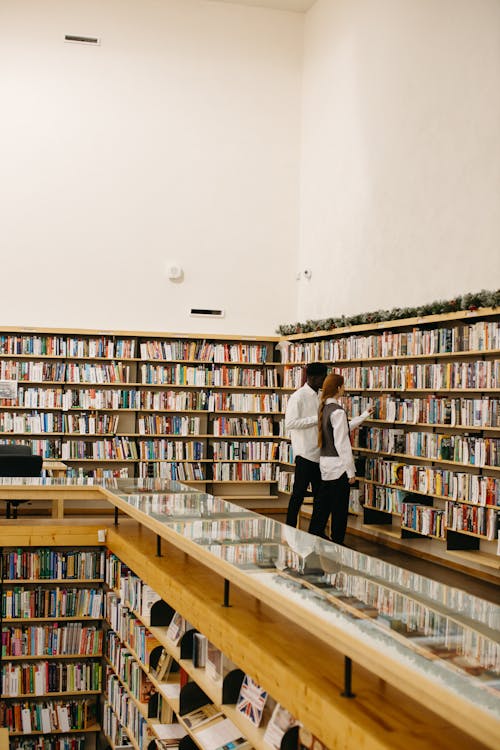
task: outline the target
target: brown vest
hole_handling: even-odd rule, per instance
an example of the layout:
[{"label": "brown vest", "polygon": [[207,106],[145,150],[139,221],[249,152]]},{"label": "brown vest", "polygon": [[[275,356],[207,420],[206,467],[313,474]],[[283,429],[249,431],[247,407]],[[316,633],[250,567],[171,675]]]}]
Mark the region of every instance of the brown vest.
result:
[{"label": "brown vest", "polygon": [[342,406],[336,403],[329,403],[324,406],[322,418],[322,431],[323,443],[320,455],[324,457],[329,456],[337,457],[339,455],[335,445],[332,425],[330,419],[332,413],[338,410],[345,411]]}]

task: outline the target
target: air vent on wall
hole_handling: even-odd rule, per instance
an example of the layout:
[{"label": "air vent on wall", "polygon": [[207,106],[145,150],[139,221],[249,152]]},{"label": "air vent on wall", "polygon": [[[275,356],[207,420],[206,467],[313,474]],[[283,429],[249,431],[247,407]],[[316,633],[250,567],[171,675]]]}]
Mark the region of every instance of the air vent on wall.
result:
[{"label": "air vent on wall", "polygon": [[190,311],[190,315],[196,317],[210,317],[212,318],[217,317],[221,318],[224,317],[224,310],[211,309],[201,308],[192,308]]},{"label": "air vent on wall", "polygon": [[65,35],[65,42],[78,43],[83,44],[96,45],[100,45],[100,39],[96,37],[91,37],[76,35]]}]

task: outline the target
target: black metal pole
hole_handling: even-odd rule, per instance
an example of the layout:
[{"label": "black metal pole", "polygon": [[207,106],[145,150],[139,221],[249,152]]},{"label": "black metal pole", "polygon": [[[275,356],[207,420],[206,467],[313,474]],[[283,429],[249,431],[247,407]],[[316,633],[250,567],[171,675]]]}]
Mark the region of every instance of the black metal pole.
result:
[{"label": "black metal pole", "polygon": [[352,691],[352,661],[349,657],[345,656],[344,659],[344,690],[341,694],[342,697],[350,698],[354,698],[356,696]]},{"label": "black metal pole", "polygon": [[156,556],[158,557],[162,557],[161,542],[162,540],[160,536],[158,535],[157,534],[156,541]]},{"label": "black metal pole", "polygon": [[118,507],[115,506],[114,511],[114,525],[117,526],[118,526],[118,513],[119,515]]},{"label": "black metal pole", "polygon": [[229,602],[230,587],[230,583],[226,578],[224,581],[224,602],[222,606],[226,607],[230,607],[231,606]]}]

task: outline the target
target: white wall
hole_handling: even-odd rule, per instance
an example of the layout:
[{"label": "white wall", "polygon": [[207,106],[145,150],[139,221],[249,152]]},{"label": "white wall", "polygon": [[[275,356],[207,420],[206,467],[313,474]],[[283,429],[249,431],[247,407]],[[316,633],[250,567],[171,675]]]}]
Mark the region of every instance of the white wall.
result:
[{"label": "white wall", "polygon": [[306,17],[303,104],[301,231],[300,267],[312,269],[311,281],[299,281],[298,320],[304,320],[398,306],[416,305],[466,292],[500,288],[500,1],[492,0],[318,0]]},{"label": "white wall", "polygon": [[[1,324],[261,334],[273,334],[277,323],[295,318],[296,300],[295,274],[298,233],[300,99],[303,15],[196,0],[0,0],[0,190],[2,273],[0,316]],[[186,312],[192,307],[224,307],[227,317],[221,321],[190,319]],[[186,279],[180,285],[167,281],[162,267],[169,258],[183,265]],[[103,42],[98,48],[63,43],[67,33],[100,36]]]}]

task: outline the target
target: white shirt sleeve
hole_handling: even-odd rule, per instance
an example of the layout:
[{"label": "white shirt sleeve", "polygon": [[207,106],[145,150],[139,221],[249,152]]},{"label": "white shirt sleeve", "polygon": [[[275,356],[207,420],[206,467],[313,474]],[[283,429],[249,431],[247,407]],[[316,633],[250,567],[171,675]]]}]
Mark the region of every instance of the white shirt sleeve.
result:
[{"label": "white shirt sleeve", "polygon": [[335,447],[347,473],[349,479],[355,477],[355,467],[349,435],[349,428],[346,414],[343,410],[339,409],[332,412],[330,418],[333,432]]},{"label": "white shirt sleeve", "polygon": [[288,400],[285,416],[285,428],[287,432],[293,429],[304,429],[316,425],[318,421],[318,415],[316,414],[311,416],[301,417],[300,415],[299,402],[299,398],[294,395]]},{"label": "white shirt sleeve", "polygon": [[361,425],[370,415],[369,411],[364,411],[360,416],[352,418],[349,421],[349,429],[351,430],[355,429]]}]

